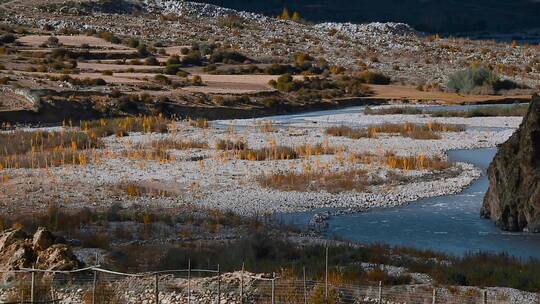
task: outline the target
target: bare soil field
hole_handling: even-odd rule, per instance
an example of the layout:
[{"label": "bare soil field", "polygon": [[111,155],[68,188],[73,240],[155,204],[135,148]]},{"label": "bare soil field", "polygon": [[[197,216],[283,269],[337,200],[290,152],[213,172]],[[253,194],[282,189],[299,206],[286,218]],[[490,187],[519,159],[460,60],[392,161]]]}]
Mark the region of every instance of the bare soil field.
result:
[{"label": "bare soil field", "polygon": [[80,62],[77,67],[83,70],[106,71],[124,71],[130,69],[137,71],[154,70],[162,69],[164,67],[158,66],[141,65],[119,64],[109,63],[87,62]]},{"label": "bare soil field", "polygon": [[455,104],[495,102],[513,99],[520,100],[530,100],[531,95],[462,95],[457,93],[453,93],[437,91],[432,92],[418,91],[414,86],[392,85],[370,85],[370,87],[374,93],[370,98],[379,99],[398,101],[414,101],[424,103],[430,103]]},{"label": "bare soil field", "polygon": [[[58,38],[60,44],[66,46],[80,47],[85,44],[91,47],[116,50],[128,50],[131,48],[118,44],[114,44],[106,41],[100,38],[89,36],[78,35],[72,36],[59,35],[54,37]],[[17,40],[24,45],[32,47],[38,47],[47,42],[47,40],[52,36],[46,35],[29,35],[21,37]]]}]

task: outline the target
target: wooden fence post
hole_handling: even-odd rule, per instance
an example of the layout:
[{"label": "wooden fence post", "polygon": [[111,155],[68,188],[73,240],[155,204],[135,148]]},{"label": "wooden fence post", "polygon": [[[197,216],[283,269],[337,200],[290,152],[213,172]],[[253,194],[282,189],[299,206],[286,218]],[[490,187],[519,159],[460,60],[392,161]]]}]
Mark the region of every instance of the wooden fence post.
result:
[{"label": "wooden fence post", "polygon": [[437,290],[435,286],[433,288],[432,303],[432,304],[436,304],[436,300]]},{"label": "wooden fence post", "polygon": [[31,303],[35,303],[35,271],[32,270],[31,275],[31,287],[30,294],[31,292],[30,298],[31,296]]},{"label": "wooden fence post", "polygon": [[325,299],[328,300],[328,264],[328,253],[329,247],[328,249],[328,244],[326,244],[325,259]]},{"label": "wooden fence post", "polygon": [[221,302],[221,277],[220,266],[219,264],[217,265],[218,281],[217,299],[217,304],[220,304]]},{"label": "wooden fence post", "polygon": [[188,296],[187,303],[190,304],[191,302],[191,287],[190,283],[191,275],[191,262],[189,258],[188,263],[188,283]]},{"label": "wooden fence post", "polygon": [[155,300],[156,304],[158,304],[160,303],[159,296],[159,275],[157,272],[155,275]]},{"label": "wooden fence post", "polygon": [[96,298],[97,280],[97,271],[94,270],[93,282],[92,297],[92,304],[96,304]]},{"label": "wooden fence post", "polygon": [[276,277],[275,272],[273,272],[271,288],[271,303],[274,304],[275,304],[275,279]]},{"label": "wooden fence post", "polygon": [[303,286],[304,300],[304,304],[307,304],[307,291],[306,280],[306,276],[305,265],[303,268]]},{"label": "wooden fence post", "polygon": [[245,265],[243,261],[242,266],[240,282],[240,303],[243,304],[244,302],[244,292],[243,288],[244,282],[244,275]]},{"label": "wooden fence post", "polygon": [[378,297],[378,303],[381,304],[382,302],[382,281],[379,282]]}]

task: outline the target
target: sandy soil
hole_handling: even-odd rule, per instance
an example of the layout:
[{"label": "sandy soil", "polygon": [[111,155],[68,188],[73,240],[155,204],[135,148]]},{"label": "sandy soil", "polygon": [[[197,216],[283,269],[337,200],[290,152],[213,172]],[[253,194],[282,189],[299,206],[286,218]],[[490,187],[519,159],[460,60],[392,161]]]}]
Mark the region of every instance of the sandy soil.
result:
[{"label": "sandy soil", "polygon": [[172,55],[176,55],[182,58],[183,56],[181,52],[181,49],[184,48],[191,48],[191,46],[187,46],[187,45],[185,46],[176,46],[166,47],[165,50],[167,54]]},{"label": "sandy soil", "polygon": [[[89,36],[78,35],[74,36],[61,36],[56,36],[61,44],[68,46],[72,46],[79,47],[83,44],[87,44],[91,47],[96,47],[109,49],[124,50],[133,50],[121,44],[114,44],[106,41],[100,38]],[[25,45],[33,47],[38,47],[42,44],[45,43],[50,36],[44,35],[27,35],[29,36],[24,36],[18,39],[18,41]]]},{"label": "sandy soil", "polygon": [[[271,80],[277,80],[278,75],[214,75],[199,73],[192,73],[195,75],[200,75],[206,86],[196,86],[183,88],[186,90],[192,92],[212,93],[221,94],[247,94],[268,91],[272,91],[276,90],[267,84]],[[304,76],[295,76],[296,79]]]},{"label": "sandy soil", "polygon": [[460,95],[455,93],[441,92],[430,92],[418,91],[414,86],[390,85],[370,85],[375,94],[369,97],[384,99],[396,100],[423,101],[432,101],[451,104],[473,103],[502,100],[510,98],[523,99],[531,99],[530,95],[499,96],[489,95]]},{"label": "sandy soil", "polygon": [[89,70],[104,71],[106,70],[117,71],[119,70],[124,71],[128,69],[132,69],[142,71],[146,70],[150,70],[163,69],[163,67],[161,66],[134,65],[125,64],[125,65],[110,63],[85,62],[78,63],[78,68],[84,70]]}]

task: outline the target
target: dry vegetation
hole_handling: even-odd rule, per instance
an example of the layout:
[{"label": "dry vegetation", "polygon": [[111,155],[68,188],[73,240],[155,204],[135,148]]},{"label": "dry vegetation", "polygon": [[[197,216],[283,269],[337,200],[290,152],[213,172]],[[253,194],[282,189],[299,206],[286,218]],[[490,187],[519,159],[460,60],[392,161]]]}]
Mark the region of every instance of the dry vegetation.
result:
[{"label": "dry vegetation", "polygon": [[337,148],[329,146],[327,142],[314,145],[304,145],[293,147],[278,145],[273,141],[269,142],[271,146],[257,149],[250,149],[247,144],[241,141],[234,142],[226,140],[221,140],[215,145],[218,150],[232,151],[234,157],[243,160],[257,161],[272,160],[290,160],[302,157],[308,158],[312,156],[335,154],[337,152],[344,151],[344,148]]},{"label": "dry vegetation", "polygon": [[32,132],[20,131],[8,132],[0,133],[0,145],[2,149],[0,152],[0,168],[45,168],[70,164],[85,164],[99,157],[99,155],[94,149],[102,147],[102,143],[94,137],[92,137],[83,132],[67,131],[57,131],[53,132],[41,131]]},{"label": "dry vegetation", "polygon": [[347,126],[341,126],[331,127],[326,129],[326,134],[334,136],[346,137],[354,139],[367,138],[377,138],[379,134],[398,134],[401,136],[416,139],[421,139],[425,140],[432,139],[441,139],[440,133],[445,132],[461,132],[465,131],[465,127],[461,125],[449,124],[445,124],[434,122],[424,124],[405,123],[401,124],[386,123],[365,128],[360,129]]},{"label": "dry vegetation", "polygon": [[423,155],[411,156],[399,156],[392,152],[386,152],[383,156],[369,153],[351,155],[351,160],[354,162],[359,162],[365,164],[372,164],[376,163],[384,165],[392,169],[398,169],[406,171],[413,170],[430,170],[441,171],[449,168],[453,165],[451,163],[435,156],[431,156],[431,157]]},{"label": "dry vegetation", "polygon": [[315,172],[305,171],[300,173],[296,172],[275,173],[261,176],[258,180],[262,186],[283,191],[298,191],[303,192],[324,190],[330,193],[336,193],[350,191],[362,192],[366,190],[368,186],[377,184],[382,181],[371,176],[364,170],[349,170],[342,172]]},{"label": "dry vegetation", "polygon": [[165,138],[151,141],[151,142],[140,147],[147,146],[151,147],[155,149],[159,149],[168,150],[166,149],[175,150],[201,149],[207,149],[209,145],[205,142],[200,141],[196,141],[192,139],[185,141],[181,140],[171,137],[168,138]]},{"label": "dry vegetation", "polygon": [[132,132],[153,133],[151,132],[164,133],[168,132],[168,126],[171,122],[170,120],[161,116],[141,116],[139,117],[131,117],[112,119],[104,119],[93,121],[85,121],[81,122],[81,129],[89,134],[92,138],[105,137],[115,135],[119,137],[127,136]]},{"label": "dry vegetation", "polygon": [[516,104],[508,107],[500,106],[487,106],[475,107],[465,110],[425,110],[421,108],[404,106],[399,107],[384,107],[375,109],[368,107],[364,110],[364,114],[369,115],[430,115],[433,117],[494,117],[501,116],[505,117],[516,116],[524,116],[528,108],[528,104]]}]

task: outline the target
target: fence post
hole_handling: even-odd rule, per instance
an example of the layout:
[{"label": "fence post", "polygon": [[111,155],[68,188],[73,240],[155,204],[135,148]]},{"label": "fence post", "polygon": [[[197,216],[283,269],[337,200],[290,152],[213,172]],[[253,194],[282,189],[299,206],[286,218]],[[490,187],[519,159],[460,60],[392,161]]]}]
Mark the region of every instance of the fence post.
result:
[{"label": "fence post", "polygon": [[96,304],[96,296],[97,280],[97,271],[94,270],[93,282],[92,297],[92,304]]},{"label": "fence post", "polygon": [[155,303],[158,304],[160,303],[159,296],[159,274],[157,273],[155,273],[155,284],[154,288],[155,298]]},{"label": "fence post", "polygon": [[220,266],[219,264],[217,265],[218,281],[217,299],[217,304],[220,304],[221,302],[221,277]]},{"label": "fence post", "polygon": [[436,304],[436,297],[437,293],[437,289],[434,285],[433,289],[432,304]]},{"label": "fence post", "polygon": [[275,280],[276,276],[274,271],[272,276],[271,293],[271,303],[274,304],[275,304]]},{"label": "fence post", "polygon": [[379,281],[378,297],[378,303],[381,304],[382,302],[382,281]]},{"label": "fence post", "polygon": [[189,258],[188,263],[188,279],[187,277],[188,283],[188,296],[187,303],[190,304],[191,294],[191,287],[190,283],[191,275],[191,262]]},{"label": "fence post", "polygon": [[243,304],[244,302],[244,292],[243,288],[244,282],[244,275],[245,265],[243,261],[242,266],[240,282],[240,303]]},{"label": "fence post", "polygon": [[326,244],[325,259],[325,299],[328,300],[328,249],[328,244]]},{"label": "fence post", "polygon": [[482,302],[483,304],[487,304],[488,303],[487,298],[487,290],[484,289],[482,295]]},{"label": "fence post", "polygon": [[34,303],[35,301],[35,271],[32,270],[31,275],[31,291],[30,289],[31,295],[30,294],[31,299],[31,303]]},{"label": "fence post", "polygon": [[303,281],[304,297],[304,304],[307,304],[307,293],[306,280],[306,276],[305,265],[303,268]]}]

